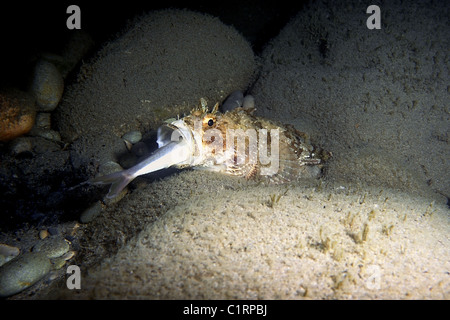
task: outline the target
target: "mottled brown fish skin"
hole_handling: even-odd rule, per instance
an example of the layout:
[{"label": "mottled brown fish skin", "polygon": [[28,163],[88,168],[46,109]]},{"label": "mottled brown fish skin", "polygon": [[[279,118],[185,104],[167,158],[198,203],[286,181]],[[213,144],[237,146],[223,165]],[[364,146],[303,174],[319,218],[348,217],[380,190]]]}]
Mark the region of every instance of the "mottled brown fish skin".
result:
[{"label": "mottled brown fish skin", "polygon": [[[194,130],[194,123],[200,119],[202,124],[201,129],[204,133],[211,129],[217,129],[222,133],[223,139],[223,151],[227,149],[226,140],[227,129],[240,129],[244,130],[251,129],[267,129],[267,151],[270,155],[271,138],[270,129],[279,129],[279,169],[277,173],[267,177],[272,182],[279,183],[288,182],[309,174],[307,167],[316,166],[320,168],[323,163],[321,158],[322,152],[316,153],[316,148],[310,144],[308,135],[296,129],[291,125],[283,125],[274,121],[255,116],[254,109],[247,109],[240,107],[224,113],[219,113],[217,104],[210,113],[205,107],[200,106],[190,112],[191,114],[183,118],[185,124]],[[252,163],[248,161],[241,165],[237,164],[236,150],[233,159],[229,159],[232,165],[219,171],[226,174],[242,176],[248,179],[252,179],[261,176],[261,168],[264,167],[259,161]],[[207,152],[211,154],[216,153],[213,145],[214,139],[207,141],[203,138],[203,143],[201,147]],[[246,155],[249,155],[249,146],[246,142]]]}]

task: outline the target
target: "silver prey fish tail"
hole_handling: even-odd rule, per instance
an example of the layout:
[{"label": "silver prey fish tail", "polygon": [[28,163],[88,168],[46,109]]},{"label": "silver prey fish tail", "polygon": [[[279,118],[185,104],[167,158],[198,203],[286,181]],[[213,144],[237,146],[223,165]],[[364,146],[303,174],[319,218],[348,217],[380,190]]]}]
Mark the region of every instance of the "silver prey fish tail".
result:
[{"label": "silver prey fish tail", "polygon": [[158,149],[145,160],[128,169],[107,175],[94,178],[88,181],[92,184],[111,184],[109,191],[105,198],[113,198],[120,194],[120,193],[132,180],[138,176],[146,174],[170,167],[171,166],[183,164],[190,161],[191,155],[191,150],[185,141],[176,142],[172,141]]}]

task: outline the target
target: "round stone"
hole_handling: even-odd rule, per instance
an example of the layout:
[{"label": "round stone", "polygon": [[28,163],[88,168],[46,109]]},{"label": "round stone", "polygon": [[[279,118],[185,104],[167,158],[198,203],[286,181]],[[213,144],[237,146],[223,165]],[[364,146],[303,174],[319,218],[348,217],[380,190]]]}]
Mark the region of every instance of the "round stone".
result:
[{"label": "round stone", "polygon": [[17,293],[31,286],[46,275],[51,269],[51,264],[49,259],[43,253],[27,253],[11,261],[0,267],[0,297],[6,297]]},{"label": "round stone", "polygon": [[16,156],[18,156],[28,154],[32,155],[33,147],[32,142],[30,138],[28,137],[20,137],[15,139],[11,142],[10,149],[12,154]]},{"label": "round stone", "polygon": [[54,258],[59,257],[63,255],[67,252],[69,251],[69,245],[65,239],[58,237],[48,237],[38,242],[33,248],[33,252],[40,252],[44,254],[49,258]]},{"label": "round stone", "polygon": [[99,170],[99,176],[104,175],[110,174],[116,172],[123,170],[123,168],[116,162],[112,161],[108,161],[100,165]]},{"label": "round stone", "polygon": [[39,237],[40,239],[44,239],[48,237],[49,233],[48,230],[41,230],[39,233]]},{"label": "round stone", "polygon": [[139,142],[142,138],[142,135],[140,131],[130,131],[122,136],[122,139],[126,140],[133,144],[135,144]]},{"label": "round stone", "polygon": [[16,256],[20,253],[20,249],[16,247],[11,246],[4,244],[0,244],[0,254],[6,256]]},{"label": "round stone", "polygon": [[101,201],[98,201],[92,205],[84,211],[82,213],[80,216],[80,222],[84,223],[88,223],[94,220],[101,212],[103,208],[102,207]]},{"label": "round stone", "polygon": [[51,113],[39,112],[36,117],[36,121],[35,126],[39,128],[46,129],[50,129],[51,125]]},{"label": "round stone", "polygon": [[244,100],[244,96],[242,92],[240,91],[233,91],[227,98],[224,102],[221,108],[221,110],[224,114],[226,111],[230,111],[238,107],[242,106]]},{"label": "round stone", "polygon": [[61,141],[61,137],[59,133],[60,132],[54,131],[56,130],[46,129],[40,128],[35,126],[30,132],[29,134],[33,136],[40,137],[53,141]]},{"label": "round stone", "polygon": [[38,106],[41,111],[51,111],[55,109],[61,99],[64,87],[64,82],[61,74],[54,64],[44,60],[42,60],[37,63],[31,88],[31,92],[34,94]]},{"label": "round stone", "polygon": [[8,141],[27,133],[31,130],[35,122],[35,117],[36,113],[33,99],[26,93],[15,89],[0,91],[0,141]]},{"label": "round stone", "polygon": [[14,247],[4,244],[0,244],[0,266],[15,258],[20,253],[20,249],[16,247]]}]

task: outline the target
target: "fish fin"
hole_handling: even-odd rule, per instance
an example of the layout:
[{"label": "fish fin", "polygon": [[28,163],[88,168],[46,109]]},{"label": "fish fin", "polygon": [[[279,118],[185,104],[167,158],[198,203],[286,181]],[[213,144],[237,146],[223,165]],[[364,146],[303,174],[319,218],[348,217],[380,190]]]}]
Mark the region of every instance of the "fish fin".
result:
[{"label": "fish fin", "polygon": [[94,178],[89,181],[92,184],[111,184],[108,194],[107,193],[106,198],[110,199],[114,198],[119,195],[122,191],[135,177],[134,175],[130,174],[128,170],[125,170],[117,172],[111,174]]},{"label": "fish fin", "polygon": [[311,178],[319,178],[321,174],[321,168],[319,159],[304,159],[300,160],[298,159],[294,160],[280,159],[280,168],[277,173],[271,176],[268,176],[270,182],[275,184],[279,184],[288,183],[294,181],[298,179]]},{"label": "fish fin", "polygon": [[225,172],[230,175],[242,176],[248,179],[253,177],[258,170],[258,165],[253,163],[247,163],[243,165],[235,165],[233,164],[226,167],[226,171]]}]

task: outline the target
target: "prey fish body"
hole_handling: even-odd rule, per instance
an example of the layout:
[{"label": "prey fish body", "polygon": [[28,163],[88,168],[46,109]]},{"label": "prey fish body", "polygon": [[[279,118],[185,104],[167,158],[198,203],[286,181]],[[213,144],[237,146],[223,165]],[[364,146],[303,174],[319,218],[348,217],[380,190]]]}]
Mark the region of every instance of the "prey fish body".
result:
[{"label": "prey fish body", "polygon": [[[271,182],[280,183],[290,181],[298,177],[316,175],[322,162],[320,155],[310,143],[307,135],[290,126],[282,125],[253,115],[254,107],[237,107],[223,113],[219,112],[217,103],[210,111],[207,107],[205,101],[201,99],[201,104],[192,110],[190,114],[180,119],[175,120],[159,128],[157,134],[158,149],[145,160],[128,169],[89,180],[93,184],[111,184],[107,198],[115,198],[135,177],[170,167],[202,169],[230,175],[240,176],[250,179],[265,175]],[[317,169],[310,170],[310,166]]]}]

